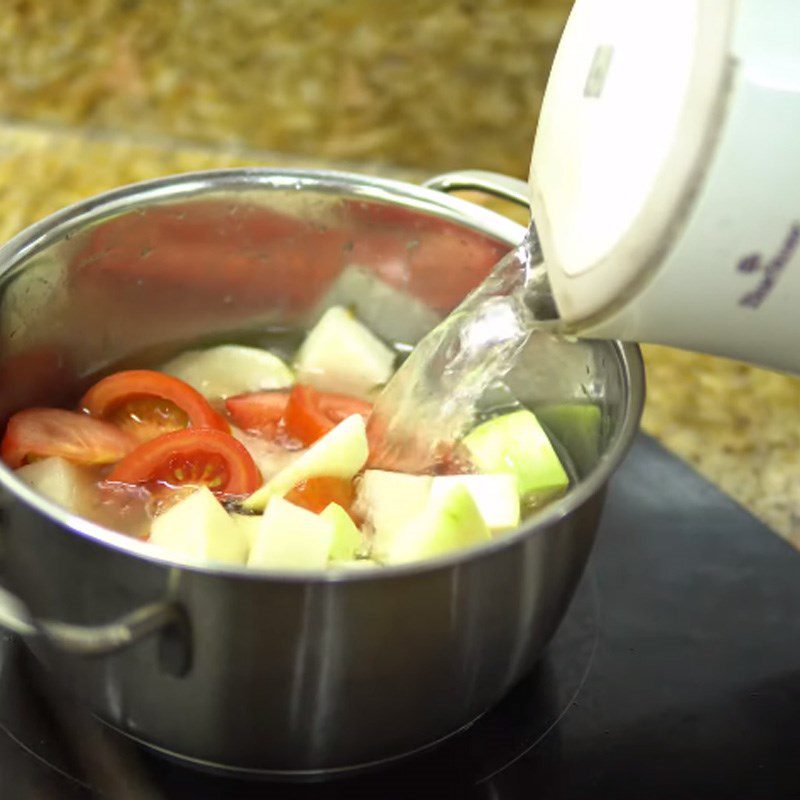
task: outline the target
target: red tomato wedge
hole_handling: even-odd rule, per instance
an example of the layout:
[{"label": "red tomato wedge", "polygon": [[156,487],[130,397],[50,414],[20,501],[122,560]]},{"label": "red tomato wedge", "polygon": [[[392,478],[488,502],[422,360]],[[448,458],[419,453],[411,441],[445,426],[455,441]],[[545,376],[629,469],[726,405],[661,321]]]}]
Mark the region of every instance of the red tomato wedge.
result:
[{"label": "red tomato wedge", "polygon": [[360,414],[366,421],[369,417],[372,411],[372,405],[366,401],[345,395],[334,393],[318,393],[318,403],[325,414],[333,421],[337,423],[354,414]]},{"label": "red tomato wedge", "polygon": [[149,441],[163,434],[188,427],[211,429],[229,433],[229,426],[225,420],[198,391],[180,379],[152,370],[129,370],[115,373],[102,379],[88,390],[80,402],[80,406],[93,417],[106,420],[133,434],[140,441]]},{"label": "red tomato wedge", "polygon": [[353,481],[331,477],[318,477],[308,479],[297,484],[284,498],[288,501],[316,513],[320,513],[332,502],[336,502],[349,513],[353,502],[354,494]]},{"label": "red tomato wedge", "polygon": [[307,385],[296,384],[288,395],[285,391],[271,392],[259,392],[227,398],[226,407],[234,423],[245,430],[256,431],[268,438],[276,438],[283,428],[288,436],[298,440],[307,446],[319,439],[345,418],[356,413],[368,418],[372,408],[370,404],[359,399],[340,394],[319,392]]},{"label": "red tomato wedge", "polygon": [[320,393],[310,387],[297,384],[291,391],[284,415],[284,421],[287,433],[303,442],[307,446],[318,440],[334,427],[336,423],[326,415],[320,404]]},{"label": "red tomato wedge", "polygon": [[106,479],[107,483],[166,485],[172,487],[187,485],[205,485],[217,495],[248,495],[260,487],[262,480],[259,470],[246,448],[231,435],[217,430],[190,428],[165,434],[139,446],[114,467]]},{"label": "red tomato wedge", "polygon": [[289,391],[264,391],[230,397],[225,400],[225,405],[228,412],[235,425],[244,430],[258,432],[269,438],[274,438],[277,432],[278,426],[281,421],[289,399]]},{"label": "red tomato wedge", "polygon": [[33,408],[17,412],[9,419],[0,449],[3,461],[10,467],[17,468],[31,460],[54,456],[59,456],[74,462],[88,465],[109,464],[120,460],[136,447],[137,441],[131,434],[103,421],[61,409]]}]

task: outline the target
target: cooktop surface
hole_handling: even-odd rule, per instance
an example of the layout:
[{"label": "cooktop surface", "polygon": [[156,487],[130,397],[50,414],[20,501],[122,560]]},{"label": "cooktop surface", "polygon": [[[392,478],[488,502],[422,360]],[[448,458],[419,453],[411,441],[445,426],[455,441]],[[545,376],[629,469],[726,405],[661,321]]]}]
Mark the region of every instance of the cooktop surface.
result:
[{"label": "cooktop surface", "polygon": [[119,737],[84,725],[69,702],[52,694],[18,641],[8,635],[0,641],[0,796],[6,800],[84,800],[104,794],[116,800],[294,798],[413,798],[619,798],[797,798],[800,788],[800,554],[649,438],[641,436],[610,488],[601,531],[586,574],[564,622],[535,673],[469,729],[433,751],[376,774],[315,785],[252,783],[193,772],[131,747]]}]

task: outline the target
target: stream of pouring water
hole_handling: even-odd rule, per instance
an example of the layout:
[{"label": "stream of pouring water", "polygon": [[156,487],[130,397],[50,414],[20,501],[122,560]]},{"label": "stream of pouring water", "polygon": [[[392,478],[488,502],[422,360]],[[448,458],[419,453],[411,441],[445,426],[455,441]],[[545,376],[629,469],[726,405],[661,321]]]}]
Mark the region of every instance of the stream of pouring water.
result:
[{"label": "stream of pouring water", "polygon": [[435,469],[442,458],[473,424],[482,396],[508,373],[534,330],[558,330],[559,323],[535,232],[531,227],[520,245],[499,261],[487,278],[449,315],[417,344],[408,358],[378,396],[369,423],[372,465],[387,469],[414,472],[427,472]]}]

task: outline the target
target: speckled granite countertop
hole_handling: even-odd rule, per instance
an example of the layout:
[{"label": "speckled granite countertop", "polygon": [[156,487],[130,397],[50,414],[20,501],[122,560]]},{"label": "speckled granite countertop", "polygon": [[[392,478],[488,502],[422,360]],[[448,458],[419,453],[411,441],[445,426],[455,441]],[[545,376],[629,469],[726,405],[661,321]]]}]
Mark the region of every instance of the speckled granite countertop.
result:
[{"label": "speckled granite countertop", "polygon": [[523,176],[527,169],[534,129],[551,60],[572,2],[568,0],[244,0],[79,0],[5,0],[0,18],[0,113],[14,118],[147,134],[162,134],[337,159],[374,160],[424,169],[485,168]]},{"label": "speckled granite countertop", "polygon": [[[643,427],[783,535],[800,547],[800,380],[730,362],[656,347],[644,347],[649,387]],[[162,140],[141,141],[111,136],[87,136],[78,132],[25,125],[0,125],[0,240],[4,240],[29,223],[78,199],[122,184],[176,172],[243,165],[301,166],[316,167],[331,166],[330,162],[225,148],[214,149]],[[364,168],[357,169],[395,177],[414,176],[382,167]]]}]

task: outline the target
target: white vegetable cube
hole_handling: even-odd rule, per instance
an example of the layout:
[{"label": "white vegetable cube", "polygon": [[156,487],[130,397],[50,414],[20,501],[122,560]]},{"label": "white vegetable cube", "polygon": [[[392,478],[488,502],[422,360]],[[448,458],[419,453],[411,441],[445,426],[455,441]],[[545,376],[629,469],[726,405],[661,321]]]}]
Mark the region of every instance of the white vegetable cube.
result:
[{"label": "white vegetable cube", "polygon": [[92,476],[84,469],[60,457],[51,457],[23,466],[15,471],[16,475],[40,494],[70,511],[77,514],[83,513],[96,490]]},{"label": "white vegetable cube", "polygon": [[281,359],[264,349],[239,345],[221,345],[203,350],[186,351],[162,366],[161,371],[183,380],[205,396],[212,399],[222,398],[242,393],[290,387],[294,382],[293,372]]},{"label": "white vegetable cube", "polygon": [[387,550],[396,534],[412,519],[419,515],[427,504],[432,484],[432,477],[380,470],[367,470],[358,482],[354,507],[357,512],[373,531],[373,551],[379,554]]},{"label": "white vegetable cube", "polygon": [[362,543],[362,537],[360,531],[344,508],[336,503],[332,502],[321,512],[320,516],[330,522],[333,526],[333,538],[329,555],[330,559],[336,561],[345,561],[354,559],[355,555]]},{"label": "white vegetable cube", "polygon": [[270,500],[261,521],[261,526],[250,552],[247,566],[267,569],[308,570],[325,569],[334,539],[334,524],[328,519],[293,504],[277,496]]},{"label": "white vegetable cube", "polygon": [[526,409],[493,418],[478,426],[464,438],[463,443],[469,453],[471,461],[481,473],[508,473],[516,477],[520,497],[526,502],[546,500],[563,492],[569,486],[569,478],[547,435],[533,413]]},{"label": "white vegetable cube", "polygon": [[393,372],[395,353],[343,307],[336,306],[329,309],[310,332],[299,351],[295,365],[299,382],[308,384],[320,390],[341,393],[367,399],[375,388],[387,382]]},{"label": "white vegetable cube", "polygon": [[433,478],[431,489],[432,497],[437,497],[448,492],[453,485],[460,484],[469,491],[490,531],[499,532],[511,530],[517,527],[520,521],[520,503],[516,477],[511,474],[497,474],[475,475],[466,475],[438,476]]},{"label": "white vegetable cube", "polygon": [[581,474],[587,474],[594,466],[600,457],[602,429],[602,411],[597,405],[588,403],[562,403],[537,410],[537,416],[548,428],[553,433]]},{"label": "white vegetable cube", "polygon": [[454,484],[437,496],[431,496],[423,512],[409,522],[395,537],[385,557],[386,563],[407,563],[437,556],[490,540],[490,533],[469,491],[461,484]]},{"label": "white vegetable cube", "polygon": [[244,501],[244,507],[251,510],[263,510],[270,498],[284,495],[301,481],[316,477],[336,477],[350,480],[361,470],[368,458],[368,444],[364,419],[357,413],[345,419],[313,444],[294,461],[279,472],[269,481]]},{"label": "white vegetable cube", "polygon": [[261,515],[250,515],[234,513],[229,515],[233,522],[244,536],[248,544],[248,551],[251,549],[260,531],[262,519]]},{"label": "white vegetable cube", "polygon": [[207,560],[233,564],[245,564],[247,560],[248,544],[246,535],[234,522],[209,489],[204,486],[183,499],[155,518],[151,526],[150,542],[176,554],[187,556],[195,560]]}]

